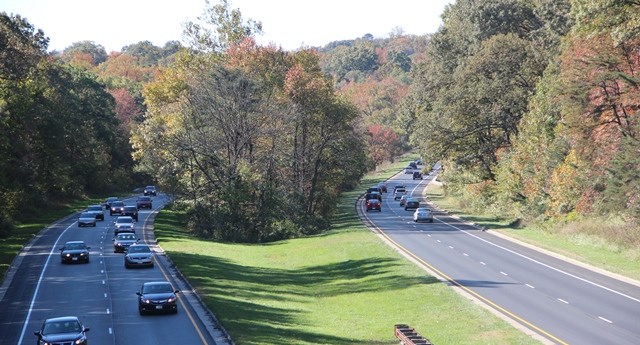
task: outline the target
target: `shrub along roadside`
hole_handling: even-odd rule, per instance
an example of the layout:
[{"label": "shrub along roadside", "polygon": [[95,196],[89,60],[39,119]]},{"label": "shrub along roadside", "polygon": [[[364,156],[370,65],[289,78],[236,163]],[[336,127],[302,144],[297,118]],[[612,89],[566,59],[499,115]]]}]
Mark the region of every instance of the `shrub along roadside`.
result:
[{"label": "shrub along roadside", "polygon": [[[491,215],[479,214],[464,207],[462,202],[454,197],[446,196],[441,186],[432,182],[427,188],[426,194],[430,201],[442,208],[465,219],[492,230],[562,255],[636,280],[640,280],[640,245],[632,240],[626,241],[626,245],[621,244],[612,236],[622,236],[619,229],[625,229],[625,224],[619,224],[620,220],[614,219],[591,219],[575,220],[565,223],[550,223],[522,226],[511,219],[504,219]],[[623,231],[630,238],[634,238],[636,242],[640,235],[629,233],[631,226]]]},{"label": "shrub along roadside", "polygon": [[[436,344],[465,344],[470,343],[497,344],[532,344],[537,342],[457,293],[407,260],[380,240],[363,226],[358,218],[353,205],[361,190],[355,190],[342,196],[332,230],[322,235],[258,245],[232,244],[198,240],[184,231],[183,212],[166,208],[156,217],[154,228],[159,243],[194,287],[237,344],[397,344],[392,332],[394,323],[409,323]],[[404,160],[367,177],[360,183],[363,189],[395,173],[408,163]]]}]

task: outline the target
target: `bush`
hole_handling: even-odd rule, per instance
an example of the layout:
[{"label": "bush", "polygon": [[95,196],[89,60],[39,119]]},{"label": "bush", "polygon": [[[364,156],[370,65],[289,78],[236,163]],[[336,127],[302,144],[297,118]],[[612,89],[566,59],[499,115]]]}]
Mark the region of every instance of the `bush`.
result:
[{"label": "bush", "polygon": [[12,221],[4,216],[0,214],[0,238],[6,238],[10,236],[10,235],[13,231],[15,227]]}]

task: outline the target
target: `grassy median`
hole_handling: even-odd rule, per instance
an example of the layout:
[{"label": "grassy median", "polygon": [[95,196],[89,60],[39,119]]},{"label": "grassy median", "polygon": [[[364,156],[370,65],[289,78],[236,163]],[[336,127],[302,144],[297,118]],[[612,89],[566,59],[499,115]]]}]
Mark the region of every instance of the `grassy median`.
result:
[{"label": "grassy median", "polygon": [[[354,203],[361,190],[355,190],[342,197],[332,230],[322,235],[259,245],[218,243],[196,239],[183,231],[183,214],[169,209],[163,210],[155,220],[155,232],[159,243],[191,283],[237,344],[398,344],[393,335],[393,324],[408,323],[436,344],[532,344],[537,342],[457,293],[404,258],[362,225],[355,212]],[[363,189],[393,174],[406,165],[407,161],[400,161],[366,177],[362,182]]]}]

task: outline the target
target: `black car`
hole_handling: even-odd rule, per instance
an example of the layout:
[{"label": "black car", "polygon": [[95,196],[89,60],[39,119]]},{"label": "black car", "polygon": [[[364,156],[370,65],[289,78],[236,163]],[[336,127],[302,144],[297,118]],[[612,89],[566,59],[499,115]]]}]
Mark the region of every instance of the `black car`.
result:
[{"label": "black car", "polygon": [[135,206],[125,206],[122,215],[124,216],[128,216],[132,217],[133,220],[138,221],[138,208]]},{"label": "black car", "polygon": [[82,262],[89,263],[89,251],[90,247],[86,246],[86,244],[82,241],[70,241],[65,243],[63,247],[59,249],[61,252],[61,263],[69,263]]},{"label": "black car", "polygon": [[124,232],[117,234],[113,240],[114,248],[114,253],[123,252],[127,250],[129,246],[133,245],[138,242],[139,239],[137,239],[135,233],[129,232]]},{"label": "black car", "polygon": [[144,190],[144,196],[148,196],[151,195],[156,196],[157,194],[155,186],[149,185],[151,186],[146,186]]},{"label": "black car", "polygon": [[119,198],[117,197],[108,197],[105,202],[104,205],[107,209],[110,209],[112,202],[119,200]]},{"label": "black car", "polygon": [[419,179],[423,179],[423,174],[421,172],[417,171],[413,172],[413,180]]},{"label": "black car", "polygon": [[92,212],[95,214],[96,218],[96,220],[100,220],[104,221],[104,213],[103,206],[101,205],[91,205],[85,210],[88,212]]},{"label": "black car", "polygon": [[110,210],[110,215],[117,214],[118,214],[122,215],[123,214],[125,205],[123,201],[121,201],[117,200],[119,201],[114,201],[111,203]]},{"label": "black car", "polygon": [[138,309],[140,314],[143,315],[149,312],[166,312],[177,313],[177,304],[176,302],[177,298],[176,294],[180,291],[174,289],[169,282],[147,282],[142,285],[140,290],[135,293],[138,295]]},{"label": "black car", "polygon": [[145,208],[152,209],[152,199],[148,196],[141,196],[140,198],[139,196],[136,202],[136,206],[138,209]]},{"label": "black car", "polygon": [[90,329],[84,326],[76,316],[66,316],[47,319],[43,323],[42,328],[34,333],[38,338],[37,345],[62,344],[75,344],[84,345],[88,344],[86,334]]},{"label": "black car", "polygon": [[128,247],[124,258],[124,264],[125,268],[140,267],[154,267],[153,256],[153,252],[149,246],[145,244],[134,244]]}]

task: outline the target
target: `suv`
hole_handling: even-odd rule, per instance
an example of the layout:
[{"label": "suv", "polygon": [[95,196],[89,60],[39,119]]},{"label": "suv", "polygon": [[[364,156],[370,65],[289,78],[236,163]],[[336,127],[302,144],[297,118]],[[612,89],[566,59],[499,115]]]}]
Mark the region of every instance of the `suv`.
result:
[{"label": "suv", "polygon": [[125,216],[129,216],[137,222],[138,220],[138,208],[135,206],[125,206],[122,215]]},{"label": "suv", "polygon": [[397,188],[394,192],[394,200],[400,200],[402,196],[407,194],[407,192],[405,188]]},{"label": "suv", "polygon": [[381,212],[381,204],[379,200],[375,199],[370,199],[366,201],[366,211],[368,212],[371,210],[377,210]]},{"label": "suv", "polygon": [[139,196],[136,202],[136,206],[138,210],[144,208],[152,209],[152,199],[148,196],[141,196],[140,198]]},{"label": "suv", "polygon": [[115,226],[115,233],[116,235],[122,232],[135,232],[134,223],[133,219],[129,216],[121,216],[116,219]]},{"label": "suv", "polygon": [[414,173],[413,171],[413,180],[419,179],[422,180],[423,178],[423,174],[420,172],[419,171],[415,171]]},{"label": "suv", "polygon": [[148,196],[151,195],[156,196],[157,194],[155,186],[149,185],[150,186],[146,186],[144,190],[144,196]]},{"label": "suv", "polygon": [[111,202],[110,211],[110,215],[119,214],[123,214],[125,205],[123,201],[118,200],[116,201]]}]

